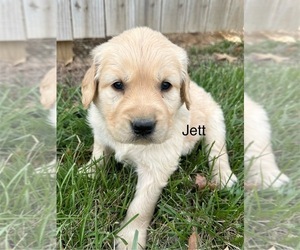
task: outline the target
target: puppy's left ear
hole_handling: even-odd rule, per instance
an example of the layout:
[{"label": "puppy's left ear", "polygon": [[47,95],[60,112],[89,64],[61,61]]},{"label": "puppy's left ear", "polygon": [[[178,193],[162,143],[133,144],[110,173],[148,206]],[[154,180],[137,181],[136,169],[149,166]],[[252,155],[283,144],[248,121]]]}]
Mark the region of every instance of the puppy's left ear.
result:
[{"label": "puppy's left ear", "polygon": [[180,94],[182,102],[185,103],[187,109],[189,110],[190,108],[190,85],[190,80],[187,69],[188,65],[188,59],[187,54],[185,50],[179,47],[178,46],[179,50],[179,54],[178,52],[179,59],[181,66],[181,75],[182,81],[181,83]]},{"label": "puppy's left ear", "polygon": [[45,75],[40,84],[40,88],[39,88],[41,96],[40,99],[41,104],[47,109],[49,109],[53,107],[56,101],[56,87],[57,83],[56,76],[56,67],[54,67]]},{"label": "puppy's left ear", "polygon": [[87,108],[94,98],[95,95],[97,90],[97,82],[95,79],[95,65],[93,64],[87,71],[83,79],[81,88],[82,96],[82,101],[84,108]]},{"label": "puppy's left ear", "polygon": [[186,75],[184,76],[183,77],[180,90],[180,94],[182,102],[185,103],[187,109],[189,110],[190,108],[190,91],[189,93],[190,87],[190,80],[188,75],[187,72],[182,74]]}]

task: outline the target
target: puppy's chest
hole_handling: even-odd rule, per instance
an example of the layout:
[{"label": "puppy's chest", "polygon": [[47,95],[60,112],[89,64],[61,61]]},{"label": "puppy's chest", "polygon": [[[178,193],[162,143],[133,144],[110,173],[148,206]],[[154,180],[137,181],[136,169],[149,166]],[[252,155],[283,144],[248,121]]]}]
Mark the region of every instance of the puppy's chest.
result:
[{"label": "puppy's chest", "polygon": [[[152,144],[144,146],[142,145],[131,145],[116,147],[115,150],[115,157],[117,161],[124,162],[137,167],[145,167],[150,168],[154,167],[177,166],[181,153],[182,141],[174,147],[174,143],[170,140],[168,143],[156,144]],[[171,148],[170,144],[173,144]]]}]

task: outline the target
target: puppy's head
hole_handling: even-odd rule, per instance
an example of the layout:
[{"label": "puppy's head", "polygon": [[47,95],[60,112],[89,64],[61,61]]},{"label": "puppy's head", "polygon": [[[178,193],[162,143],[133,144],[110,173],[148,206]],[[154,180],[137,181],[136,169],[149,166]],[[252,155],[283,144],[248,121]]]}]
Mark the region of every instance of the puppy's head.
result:
[{"label": "puppy's head", "polygon": [[92,53],[94,61],[92,66],[87,72],[84,78],[82,86],[83,104],[86,108],[93,101],[101,113],[105,120],[108,130],[115,140],[124,143],[139,143],[143,144],[152,143],[161,143],[170,137],[170,131],[179,108],[184,104],[189,108],[189,79],[187,71],[188,58],[185,51],[171,42],[160,33],[147,28],[136,28],[124,32],[120,35],[113,38],[109,41],[95,48]]}]

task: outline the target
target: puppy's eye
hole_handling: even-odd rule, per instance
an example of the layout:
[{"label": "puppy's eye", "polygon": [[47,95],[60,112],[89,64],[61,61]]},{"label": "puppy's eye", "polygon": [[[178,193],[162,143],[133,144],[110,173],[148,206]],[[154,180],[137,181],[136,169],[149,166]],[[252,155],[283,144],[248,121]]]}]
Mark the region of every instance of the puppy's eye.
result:
[{"label": "puppy's eye", "polygon": [[169,90],[172,86],[169,82],[164,81],[164,82],[161,83],[161,91],[165,91]]},{"label": "puppy's eye", "polygon": [[120,91],[124,90],[124,84],[121,82],[114,82],[112,85],[112,87],[116,90]]}]

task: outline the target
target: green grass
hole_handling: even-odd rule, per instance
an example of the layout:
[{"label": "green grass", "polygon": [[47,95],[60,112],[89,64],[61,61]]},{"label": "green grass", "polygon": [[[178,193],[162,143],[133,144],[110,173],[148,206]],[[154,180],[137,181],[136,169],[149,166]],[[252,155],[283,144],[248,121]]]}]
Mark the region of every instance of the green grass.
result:
[{"label": "green grass", "polygon": [[245,236],[247,240],[244,246],[250,249],[268,249],[273,246],[277,249],[300,249],[299,237],[300,233],[300,195],[299,191],[300,183],[299,144],[300,140],[299,129],[300,106],[299,99],[300,94],[299,47],[299,42],[295,44],[287,44],[272,42],[263,42],[246,47],[245,53],[257,52],[264,53],[271,53],[283,56],[287,56],[291,59],[284,63],[276,63],[268,61],[262,62],[253,62],[248,59],[245,63],[245,88],[251,97],[265,107],[268,114],[272,128],[272,143],[278,166],[283,172],[289,176],[292,181],[289,185],[277,191],[268,190],[263,192],[253,192],[245,194]]},{"label": "green grass", "polygon": [[41,107],[39,101],[38,88],[20,86],[11,84],[5,86],[2,82],[0,97],[0,115],[1,119],[0,128],[0,226],[0,249],[40,249],[53,248],[55,245],[55,235],[56,227],[55,220],[56,216],[55,211],[55,203],[56,199],[54,178],[51,179],[48,174],[37,174],[34,169],[44,166],[54,158],[55,138],[55,131],[46,121],[46,113]]},{"label": "green grass", "polygon": [[[93,139],[91,130],[86,123],[86,112],[80,102],[80,91],[78,87],[70,87],[61,82],[59,86],[57,150],[59,159],[59,169],[57,179],[57,206],[58,240],[60,249],[113,249],[113,242],[131,200],[132,200],[137,179],[133,169],[129,166],[124,166],[118,163],[113,159],[107,159],[104,167],[98,168],[94,180],[78,172],[79,167],[83,166],[90,159]],[[182,158],[178,169],[171,177],[158,202],[148,233],[147,249],[187,249],[188,239],[194,230],[199,234],[201,241],[199,249],[240,249],[243,244],[243,189],[240,184],[229,190],[210,190],[209,188],[199,191],[194,185],[196,173],[200,173],[208,177],[210,176],[207,157],[203,152],[201,143],[189,156]],[[191,78],[212,94],[216,101],[220,103],[224,112],[227,129],[227,145],[232,169],[243,184],[243,66],[239,63],[231,64],[200,60],[196,63],[195,51],[192,51],[193,61],[190,71]],[[225,46],[221,42],[220,47]]]}]

